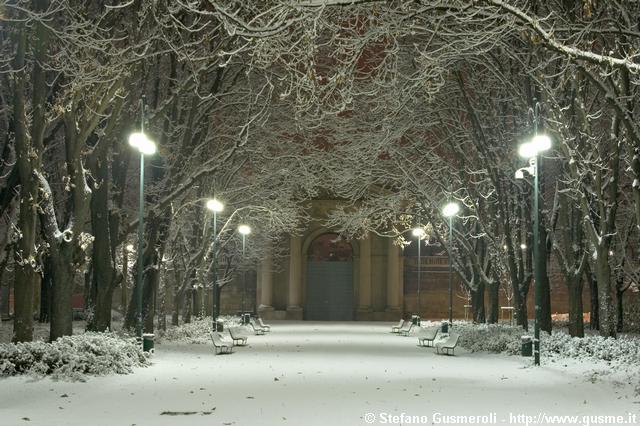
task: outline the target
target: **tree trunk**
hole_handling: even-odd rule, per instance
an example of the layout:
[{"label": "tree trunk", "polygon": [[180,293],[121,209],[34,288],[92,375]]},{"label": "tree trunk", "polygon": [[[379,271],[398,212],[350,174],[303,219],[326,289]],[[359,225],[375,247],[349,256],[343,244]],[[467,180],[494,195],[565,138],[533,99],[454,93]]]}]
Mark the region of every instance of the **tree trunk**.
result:
[{"label": "tree trunk", "polygon": [[132,269],[132,280],[133,284],[128,305],[127,306],[123,328],[131,332],[135,332],[138,319],[137,320],[138,306],[138,296],[139,286],[137,280],[137,268],[140,268],[139,262],[136,261]]},{"label": "tree trunk", "polygon": [[198,287],[194,292],[194,312],[197,318],[202,318],[206,315],[204,307],[203,288],[199,286]]},{"label": "tree trunk", "polygon": [[585,266],[585,276],[589,285],[590,299],[590,329],[595,330],[599,330],[599,314],[598,291],[598,285],[597,280],[593,273],[592,274],[590,263]]},{"label": "tree trunk", "polygon": [[615,307],[613,305],[613,292],[611,276],[611,269],[608,260],[607,253],[604,253],[605,248],[608,252],[608,247],[598,249],[598,257],[596,260],[596,274],[598,286],[598,294],[599,314],[599,325],[600,335],[604,337],[616,337]]},{"label": "tree trunk", "polygon": [[185,293],[184,301],[182,319],[183,317],[183,323],[189,323],[191,322],[192,310],[192,290],[187,290]]},{"label": "tree trunk", "polygon": [[[27,342],[33,340],[33,322],[34,312],[33,301],[35,284],[38,276],[32,264],[29,262],[23,266],[16,263],[14,289],[14,313],[13,342]],[[26,222],[22,221],[18,224],[22,231],[24,240],[25,231],[30,227]],[[26,250],[21,252],[26,254]],[[16,259],[17,262],[22,259]]]},{"label": "tree trunk", "polygon": [[517,325],[522,326],[524,330],[528,330],[528,320],[527,297],[528,293],[521,293],[519,289],[515,288],[513,292],[514,308],[514,313]]},{"label": "tree trunk", "polygon": [[[144,333],[154,333],[154,317],[156,310],[156,297],[159,278],[158,268],[154,267],[150,268],[145,276],[144,284],[143,303]],[[153,260],[153,265],[157,264],[158,260]]]},{"label": "tree trunk", "polygon": [[122,243],[122,255],[123,261],[121,273],[121,280],[120,309],[124,317],[126,315],[128,296],[128,290],[129,276],[128,272],[129,268],[129,251],[126,244]]},{"label": "tree trunk", "polygon": [[219,284],[217,288],[216,299],[216,318],[218,318],[221,314],[221,294],[224,287],[225,286],[220,286]]},{"label": "tree trunk", "polygon": [[43,276],[41,284],[40,312],[39,322],[45,323],[50,321],[51,301],[52,275],[50,258],[45,258],[43,266]]},{"label": "tree trunk", "polygon": [[487,323],[492,324],[498,323],[499,317],[499,308],[500,310],[499,301],[499,291],[500,287],[498,282],[494,281],[488,285],[488,308]]},{"label": "tree trunk", "polygon": [[117,283],[117,272],[115,268],[113,245],[111,238],[112,233],[109,212],[109,179],[107,149],[99,146],[98,157],[93,165],[93,172],[96,183],[91,202],[91,217],[92,231],[95,238],[92,253],[92,275],[89,305],[93,314],[87,324],[87,329],[93,331],[102,331],[111,329],[111,317],[113,293]]},{"label": "tree trunk", "polygon": [[617,324],[616,328],[617,332],[622,332],[624,327],[624,310],[623,301],[624,291],[620,291],[620,286],[616,290]]},{"label": "tree trunk", "polygon": [[61,243],[66,245],[59,249],[58,255],[52,258],[52,275],[54,284],[51,290],[51,316],[50,335],[49,340],[54,341],[59,337],[72,334],[72,296],[74,284],[74,278],[73,267],[70,252],[72,248],[64,243]]},{"label": "tree trunk", "polygon": [[179,326],[179,319],[180,309],[182,306],[184,298],[184,293],[180,291],[181,275],[178,271],[177,266],[174,270],[174,276],[175,276],[173,292],[173,296],[174,304],[173,302],[172,323],[173,326]]},{"label": "tree trunk", "polygon": [[110,286],[111,287],[97,292],[95,298],[92,303],[93,316],[87,324],[87,330],[94,331],[107,331],[111,330],[111,322],[112,300],[113,292],[114,288]]},{"label": "tree trunk", "polygon": [[583,304],[582,298],[583,286],[582,276],[575,277],[575,275],[571,277],[567,277],[568,296],[569,308],[569,334],[573,337],[584,337]]},{"label": "tree trunk", "polygon": [[516,310],[517,324],[523,327],[524,330],[528,330],[528,309],[526,301],[526,298],[522,298],[519,305],[516,306]]},{"label": "tree trunk", "polygon": [[37,183],[33,174],[34,163],[30,160],[32,147],[26,127],[25,94],[26,67],[25,62],[25,55],[27,47],[27,34],[23,24],[16,24],[20,26],[16,31],[16,52],[14,62],[14,69],[19,70],[14,76],[13,117],[15,129],[14,133],[17,165],[21,183],[20,188],[20,207],[17,225],[20,232],[20,237],[16,244],[15,253],[14,311],[13,342],[24,342],[33,340],[33,293],[38,275],[35,269],[37,265],[35,249],[38,194]]},{"label": "tree trunk", "polygon": [[[146,320],[147,313],[150,312],[153,316],[153,300],[147,300],[155,295],[154,286],[158,278],[159,263],[158,254],[158,245],[164,244],[164,235],[170,224],[170,214],[166,211],[164,216],[158,216],[152,215],[147,218],[145,226],[145,234],[146,238],[143,259],[144,266],[143,275],[143,325],[146,324],[145,328],[149,328],[153,329],[153,324],[148,324]],[[136,315],[137,311],[138,296],[137,273],[138,263],[137,261],[134,270],[134,281],[135,283],[125,321],[125,328],[134,330],[137,323]]]},{"label": "tree trunk", "polygon": [[83,290],[84,312],[85,316],[87,320],[93,315],[93,310],[89,304],[92,297],[92,282],[93,268],[90,262],[87,269],[83,275]]},{"label": "tree trunk", "polygon": [[[94,331],[100,331],[111,330],[111,318],[113,294],[116,286],[116,279],[112,274],[114,270],[110,267],[104,268],[109,262],[99,261],[93,265],[91,278],[91,296],[89,300],[89,304],[92,314],[87,323],[87,330]],[[95,242],[99,246],[105,245],[103,242],[99,242],[99,238],[96,238],[94,245],[94,252],[93,259],[97,260]],[[98,252],[103,251],[104,247],[98,249]],[[108,259],[106,255],[104,257]]]},{"label": "tree trunk", "polygon": [[67,228],[63,231],[59,232],[51,191],[44,176],[40,175],[42,190],[48,193],[47,207],[43,209],[43,219],[49,224],[45,224],[45,235],[49,244],[53,267],[53,278],[50,341],[54,341],[59,337],[72,334],[72,298],[75,274],[84,265],[88,243],[82,239],[86,225],[90,218],[90,192],[87,188],[83,163],[80,153],[76,151],[79,141],[76,134],[75,122],[72,115],[65,118],[65,142],[67,146],[67,169],[70,180],[73,184],[71,194],[72,206],[68,212]]},{"label": "tree trunk", "polygon": [[471,288],[471,299],[472,305],[473,319],[474,323],[483,323],[486,321],[485,312],[485,288],[484,283],[480,283],[475,289]]},{"label": "tree trunk", "polygon": [[[153,333],[153,298],[154,292],[153,287],[155,283],[157,272],[153,258],[156,256],[150,256],[149,250],[145,250],[145,254],[143,258],[145,269],[143,273],[142,313],[143,327],[146,332]],[[124,328],[128,330],[135,331],[138,323],[138,295],[139,287],[137,281],[137,271],[138,265],[137,261],[133,268],[134,280],[134,284],[126,314]],[[151,323],[148,322],[149,315]]]},{"label": "tree trunk", "polygon": [[166,330],[167,326],[166,315],[167,315],[166,308],[166,290],[168,284],[166,280],[168,274],[164,274],[165,281],[159,289],[159,295],[158,318],[158,327],[162,330]]},{"label": "tree trunk", "polygon": [[181,304],[179,299],[176,296],[174,299],[174,307],[173,307],[171,323],[174,327],[179,325],[179,316],[180,308]]}]

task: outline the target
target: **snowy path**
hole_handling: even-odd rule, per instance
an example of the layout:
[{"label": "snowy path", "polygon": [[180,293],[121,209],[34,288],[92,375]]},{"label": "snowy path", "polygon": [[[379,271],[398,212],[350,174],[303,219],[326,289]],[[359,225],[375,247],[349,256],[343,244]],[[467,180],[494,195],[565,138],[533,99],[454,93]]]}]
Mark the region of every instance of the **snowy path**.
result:
[{"label": "snowy path", "polygon": [[[497,424],[509,424],[509,414],[536,414],[541,411],[551,414],[592,414],[623,415],[629,412],[638,413],[640,407],[629,386],[617,386],[601,382],[592,383],[581,373],[586,367],[575,365],[569,368],[548,363],[539,369],[527,367],[528,362],[520,358],[456,351],[456,357],[437,356],[434,350],[416,347],[416,338],[404,338],[389,333],[389,325],[381,323],[313,323],[274,322],[272,334],[249,337],[250,346],[237,348],[235,354],[215,357],[211,345],[158,344],[153,367],[137,370],[133,375],[92,378],[86,383],[65,383],[48,380],[33,381],[23,378],[0,379],[0,425],[355,425],[365,425],[364,414],[372,412],[376,417],[374,424],[381,424],[381,414],[427,416],[431,425],[433,413],[479,415],[497,412]],[[160,414],[173,411],[175,415]]]}]

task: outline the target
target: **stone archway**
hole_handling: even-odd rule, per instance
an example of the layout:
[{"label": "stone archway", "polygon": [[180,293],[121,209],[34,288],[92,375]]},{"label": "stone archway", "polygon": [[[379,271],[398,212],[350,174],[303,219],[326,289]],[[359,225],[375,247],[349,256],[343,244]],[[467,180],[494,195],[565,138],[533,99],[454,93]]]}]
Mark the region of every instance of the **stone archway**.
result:
[{"label": "stone archway", "polygon": [[350,243],[342,239],[338,234],[329,232],[317,236],[310,244],[307,251],[306,283],[307,282],[304,316],[305,320],[331,320],[340,321],[353,320],[354,309],[353,304],[354,295],[353,280],[353,248]]}]

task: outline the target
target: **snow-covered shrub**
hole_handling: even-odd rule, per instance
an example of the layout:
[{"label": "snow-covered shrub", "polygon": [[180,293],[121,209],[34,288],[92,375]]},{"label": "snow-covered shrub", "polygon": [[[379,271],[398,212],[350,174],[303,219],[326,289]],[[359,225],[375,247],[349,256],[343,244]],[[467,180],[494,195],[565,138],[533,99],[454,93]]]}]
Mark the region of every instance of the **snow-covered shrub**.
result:
[{"label": "snow-covered shrub", "polygon": [[455,331],[460,334],[459,344],[466,349],[474,352],[478,352],[482,351],[496,353],[514,353],[518,350],[521,336],[524,334],[522,328],[509,326],[493,324],[474,324],[463,322],[455,322],[454,327]]},{"label": "snow-covered shrub", "polygon": [[[562,331],[553,331],[552,335],[545,332],[541,332],[541,349],[545,356],[555,356],[574,359],[607,361],[622,365],[640,365],[640,338],[621,336],[617,339],[598,336],[586,336],[582,338],[575,338]],[[521,336],[533,334],[519,327],[500,325],[474,324],[463,322],[454,322],[454,330],[461,335],[459,344],[466,349],[475,352],[482,351],[515,355],[520,354],[521,346]]]},{"label": "snow-covered shrub", "polygon": [[209,318],[195,319],[188,323],[180,324],[182,325],[168,327],[166,331],[161,330],[156,333],[158,341],[167,341],[198,344],[204,344],[209,342],[209,334],[212,328],[212,322],[210,316]]},{"label": "snow-covered shrub", "polygon": [[[209,334],[212,328],[212,321],[211,317],[203,317],[205,318],[194,319],[189,323],[185,323],[178,326],[169,327],[166,331],[160,331],[157,333],[158,341],[166,341],[196,344],[206,344],[210,343],[210,339]],[[225,329],[231,325],[236,325],[240,324],[240,317],[234,316],[220,316],[218,321],[222,321]]]},{"label": "snow-covered shrub", "polygon": [[622,336],[616,339],[608,337],[594,336],[586,336],[583,338],[574,338],[562,332],[555,332],[550,335],[545,333],[541,340],[542,350],[546,353],[550,353],[569,358],[595,360],[611,361],[619,364],[636,365],[640,365],[640,339],[630,337]]},{"label": "snow-covered shrub", "polygon": [[9,376],[21,374],[30,374],[39,376],[48,375],[58,378],[81,380],[87,375],[127,374],[132,372],[134,367],[148,366],[150,362],[134,338],[125,338],[112,333],[104,333],[88,332],[83,334],[71,336],[64,336],[51,343],[40,341],[11,344],[0,344],[0,376]]}]

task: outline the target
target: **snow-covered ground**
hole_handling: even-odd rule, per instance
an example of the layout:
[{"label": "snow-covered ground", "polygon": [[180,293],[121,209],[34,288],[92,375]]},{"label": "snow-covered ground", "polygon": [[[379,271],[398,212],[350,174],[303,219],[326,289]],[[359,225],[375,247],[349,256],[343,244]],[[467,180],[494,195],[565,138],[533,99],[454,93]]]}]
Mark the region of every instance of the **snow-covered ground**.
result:
[{"label": "snow-covered ground", "polygon": [[0,380],[0,425],[11,425],[363,425],[372,420],[374,424],[438,424],[439,415],[496,415],[494,424],[525,424],[524,418],[510,418],[510,415],[615,415],[640,414],[640,397],[634,394],[633,386],[616,375],[595,375],[591,372],[606,369],[606,365],[544,359],[541,368],[530,367],[531,360],[513,356],[471,353],[458,348],[454,357],[436,355],[433,349],[417,347],[415,337],[402,337],[389,333],[390,323],[348,323],[274,322],[271,334],[249,337],[249,346],[236,348],[235,354],[214,356],[212,345],[157,343],[152,367],[135,370],[134,374],[90,378],[84,383],[14,377]]}]

